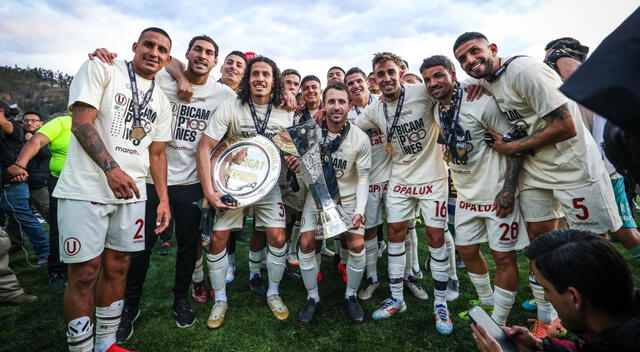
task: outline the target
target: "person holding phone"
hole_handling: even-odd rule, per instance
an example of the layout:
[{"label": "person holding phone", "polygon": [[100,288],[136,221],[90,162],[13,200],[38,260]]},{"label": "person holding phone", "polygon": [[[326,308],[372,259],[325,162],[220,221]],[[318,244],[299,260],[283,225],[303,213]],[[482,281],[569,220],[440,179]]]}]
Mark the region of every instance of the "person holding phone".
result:
[{"label": "person holding phone", "polygon": [[[501,328],[516,346],[518,351],[615,351],[619,352],[640,350],[640,290],[634,288],[633,280],[626,262],[616,248],[603,238],[589,232],[569,229],[551,232],[532,241],[524,253],[533,263],[532,268],[537,281],[544,287],[545,296],[551,303],[558,313],[563,325],[579,337],[579,341],[575,342],[551,337],[537,338],[525,328],[518,326]],[[503,351],[499,344],[483,325],[474,323],[470,326],[478,349],[484,352]]]}]

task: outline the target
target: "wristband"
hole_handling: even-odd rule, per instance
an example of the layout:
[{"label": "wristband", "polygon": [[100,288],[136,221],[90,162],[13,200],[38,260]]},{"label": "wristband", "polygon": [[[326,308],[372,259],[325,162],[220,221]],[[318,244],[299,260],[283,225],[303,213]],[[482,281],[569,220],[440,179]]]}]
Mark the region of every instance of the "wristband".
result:
[{"label": "wristband", "polygon": [[26,168],[20,165],[16,162],[14,162],[13,165],[17,166],[21,169],[25,171],[27,171]]}]

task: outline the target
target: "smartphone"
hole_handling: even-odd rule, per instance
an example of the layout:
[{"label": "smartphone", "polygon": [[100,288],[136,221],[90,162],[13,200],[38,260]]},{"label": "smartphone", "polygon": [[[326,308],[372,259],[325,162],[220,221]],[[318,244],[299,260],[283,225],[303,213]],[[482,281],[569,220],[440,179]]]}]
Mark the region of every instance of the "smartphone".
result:
[{"label": "smartphone", "polygon": [[494,338],[498,343],[501,347],[504,352],[517,352],[517,349],[515,345],[506,334],[498,325],[481,307],[477,306],[473,306],[469,311],[469,315],[472,320],[477,324],[483,326],[487,330],[488,334]]}]

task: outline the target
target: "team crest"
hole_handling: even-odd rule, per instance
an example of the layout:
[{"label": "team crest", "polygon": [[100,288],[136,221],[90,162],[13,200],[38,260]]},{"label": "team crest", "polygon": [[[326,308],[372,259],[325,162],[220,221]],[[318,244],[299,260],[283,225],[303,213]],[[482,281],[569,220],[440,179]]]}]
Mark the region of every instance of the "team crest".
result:
[{"label": "team crest", "polygon": [[63,248],[65,252],[68,256],[73,256],[79,253],[79,252],[81,248],[81,242],[77,239],[73,237],[70,237],[65,240],[63,244]]}]

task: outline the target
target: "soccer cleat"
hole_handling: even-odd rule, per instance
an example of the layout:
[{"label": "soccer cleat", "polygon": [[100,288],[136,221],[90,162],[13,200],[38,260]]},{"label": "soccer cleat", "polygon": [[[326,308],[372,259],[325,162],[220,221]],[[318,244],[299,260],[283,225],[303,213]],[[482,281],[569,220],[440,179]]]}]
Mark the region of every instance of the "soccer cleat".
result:
[{"label": "soccer cleat", "polygon": [[320,272],[318,272],[317,277],[317,282],[323,281],[322,280],[322,273]]},{"label": "soccer cleat", "polygon": [[310,324],[319,311],[320,307],[320,302],[316,302],[314,298],[309,298],[304,306],[298,315],[298,322],[302,325],[306,325]]},{"label": "soccer cleat", "polygon": [[191,327],[196,321],[196,315],[191,309],[186,299],[176,299],[173,304],[173,312],[176,317],[176,325],[181,328]]},{"label": "soccer cleat", "polygon": [[61,273],[53,272],[50,274],[49,281],[49,286],[57,287],[66,285],[66,281],[63,274]]},{"label": "soccer cleat", "polygon": [[376,289],[378,288],[380,284],[378,281],[374,282],[373,282],[372,278],[367,278],[365,285],[360,291],[358,294],[358,298],[362,300],[366,300],[371,298]]},{"label": "soccer cleat", "polygon": [[532,300],[527,300],[522,303],[521,306],[524,309],[528,311],[537,311],[537,304],[535,299],[530,299]]},{"label": "soccer cleat", "polygon": [[387,249],[387,245],[385,241],[379,241],[378,244],[378,256],[379,258],[383,256],[384,251]]},{"label": "soccer cleat", "polygon": [[342,273],[342,279],[345,283],[348,281],[346,269],[346,265],[341,263],[340,262],[337,266],[339,272]]},{"label": "soccer cleat", "polygon": [[114,343],[104,352],[135,352],[126,349],[119,346],[115,343]]},{"label": "soccer cleat", "polygon": [[170,250],[171,248],[170,243],[165,241],[166,242],[162,242],[162,243],[159,250],[159,255],[166,255],[170,254]]},{"label": "soccer cleat", "polygon": [[18,306],[31,303],[37,300],[38,298],[37,296],[31,295],[24,293],[22,293],[22,294],[0,302],[0,306]]},{"label": "soccer cleat", "polygon": [[456,268],[459,269],[465,269],[466,267],[466,266],[463,261],[460,257],[457,257],[456,260]]},{"label": "soccer cleat", "polygon": [[418,280],[423,278],[423,274],[421,270],[416,271],[412,269],[413,275],[417,280],[418,278]]},{"label": "soccer cleat", "polygon": [[350,295],[346,300],[346,307],[348,315],[352,322],[358,324],[362,324],[364,321],[364,312],[357,299],[355,295]]},{"label": "soccer cleat", "polygon": [[287,257],[287,261],[290,266],[299,266],[299,262],[298,258],[297,253],[288,253]]},{"label": "soccer cleat", "polygon": [[263,284],[263,281],[260,275],[256,275],[251,279],[249,281],[249,286],[251,291],[258,295],[263,297],[266,296],[266,290]]},{"label": "soccer cleat", "polygon": [[456,300],[459,296],[459,282],[460,281],[449,278],[447,288],[446,301],[448,302]]},{"label": "soccer cleat", "polygon": [[290,266],[285,266],[284,275],[285,276],[288,278],[293,279],[299,279],[302,277],[298,273],[293,271]]},{"label": "soccer cleat", "polygon": [[404,282],[404,287],[408,288],[415,297],[422,300],[428,300],[429,297],[426,291],[421,287],[419,283],[415,278],[414,276],[409,276]]},{"label": "soccer cleat", "polygon": [[199,303],[206,303],[208,299],[204,279],[203,281],[197,282],[193,282],[192,285],[192,296],[195,301]]},{"label": "soccer cleat", "polygon": [[335,255],[335,252],[332,251],[325,246],[325,247],[322,248],[320,253],[325,256],[332,257],[336,256]]},{"label": "soccer cleat", "polygon": [[446,304],[435,304],[434,309],[434,315],[436,331],[442,334],[447,335],[453,333],[453,323],[450,317],[448,309]]},{"label": "soccer cleat", "polygon": [[381,307],[373,312],[372,317],[374,319],[383,319],[391,317],[397,313],[401,313],[407,310],[407,306],[404,300],[399,300],[395,298],[391,297],[383,301]]},{"label": "soccer cleat", "polygon": [[[482,304],[480,300],[470,300],[468,305],[475,306],[480,306],[481,308],[487,312],[490,316],[493,312],[494,307],[488,305]],[[469,311],[467,310],[458,314],[458,317],[464,320],[470,320],[469,313],[468,315]]]},{"label": "soccer cleat", "polygon": [[561,337],[565,336],[567,331],[561,324],[559,318],[557,318],[551,323],[546,323],[540,320],[536,319],[528,319],[529,322],[534,322],[530,329],[531,333],[537,338],[541,339],[548,336],[557,337]]},{"label": "soccer cleat", "polygon": [[226,282],[227,284],[231,284],[234,281],[235,277],[235,267],[234,267],[230,265],[229,264],[226,276]]},{"label": "soccer cleat", "polygon": [[426,272],[430,272],[431,271],[430,266],[430,257],[429,255],[425,261],[424,266]]},{"label": "soccer cleat", "polygon": [[225,319],[225,315],[228,308],[228,305],[226,301],[216,301],[212,309],[207,321],[207,327],[211,329],[216,329],[223,325]]},{"label": "soccer cleat", "polygon": [[121,343],[126,341],[132,337],[133,333],[133,325],[141,314],[138,308],[129,307],[125,305],[122,312],[121,320],[116,332],[116,342]]},{"label": "soccer cleat", "polygon": [[289,314],[288,309],[281,299],[280,295],[277,294],[267,297],[267,302],[271,310],[274,317],[279,320],[284,320],[288,318]]}]

